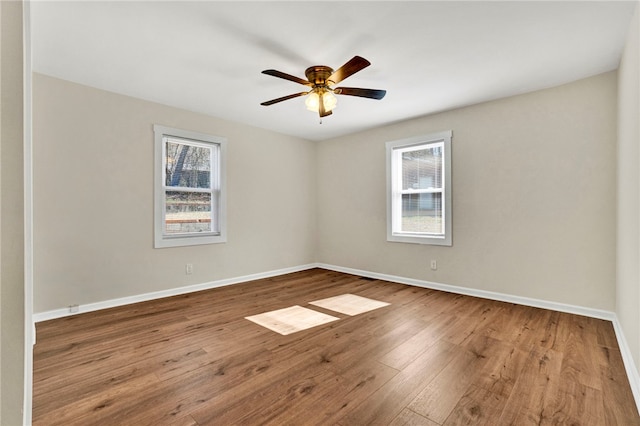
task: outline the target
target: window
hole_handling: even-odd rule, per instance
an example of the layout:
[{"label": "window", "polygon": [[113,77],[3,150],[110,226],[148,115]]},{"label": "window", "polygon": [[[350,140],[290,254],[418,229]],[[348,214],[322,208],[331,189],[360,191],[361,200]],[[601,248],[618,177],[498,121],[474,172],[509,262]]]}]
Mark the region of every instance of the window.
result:
[{"label": "window", "polygon": [[155,248],[206,244],[226,242],[225,173],[226,139],[177,129],[154,125],[155,141]]},{"label": "window", "polygon": [[451,201],[451,131],[450,131],[386,143],[387,161],[387,241],[452,246]]}]

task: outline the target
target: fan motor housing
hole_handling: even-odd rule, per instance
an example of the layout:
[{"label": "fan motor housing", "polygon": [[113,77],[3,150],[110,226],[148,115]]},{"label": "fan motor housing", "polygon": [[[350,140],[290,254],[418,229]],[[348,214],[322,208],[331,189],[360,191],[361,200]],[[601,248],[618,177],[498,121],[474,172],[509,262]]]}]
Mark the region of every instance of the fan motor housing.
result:
[{"label": "fan motor housing", "polygon": [[334,73],[333,69],[327,66],[318,65],[316,66],[312,66],[306,69],[305,74],[308,80],[315,85],[323,86],[327,84],[327,79]]}]

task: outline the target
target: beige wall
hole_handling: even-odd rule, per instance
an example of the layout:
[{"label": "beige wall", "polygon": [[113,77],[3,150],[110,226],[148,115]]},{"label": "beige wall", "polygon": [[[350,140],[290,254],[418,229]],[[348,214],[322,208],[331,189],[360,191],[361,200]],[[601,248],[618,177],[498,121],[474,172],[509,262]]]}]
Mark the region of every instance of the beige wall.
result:
[{"label": "beige wall", "polygon": [[[99,90],[37,74],[34,78],[34,199],[35,313],[62,308],[70,304],[86,304],[316,262],[606,310],[615,308],[615,203],[616,73],[609,73],[559,87],[447,112],[325,142],[314,143]],[[224,244],[153,250],[153,129],[155,123],[223,136],[229,138],[229,242]],[[384,142],[447,129],[453,130],[453,170],[454,247],[440,247],[386,242]],[[184,275],[185,262],[195,264],[195,274]],[[438,260],[438,271],[428,269],[430,258]]]},{"label": "beige wall", "polygon": [[[367,132],[318,143],[318,261],[339,266],[599,309],[613,310],[615,305],[615,253],[616,73],[612,72],[562,86],[412,120]],[[449,129],[453,131],[452,149],[453,195],[453,247],[448,247],[386,242],[385,142]],[[437,259],[438,271],[430,271],[429,259]]]},{"label": "beige wall", "polygon": [[[314,261],[315,239],[315,169],[316,147],[315,143],[141,100],[115,94],[41,75],[34,74],[34,313],[63,308],[71,304],[85,304],[308,264]],[[226,244],[157,249],[153,249],[153,123],[224,137],[228,139],[227,179],[228,183],[228,240]],[[194,264],[194,275],[185,275],[185,263]]]},{"label": "beige wall", "polygon": [[22,2],[11,2],[1,1],[0,6],[0,272],[0,326],[1,330],[0,347],[0,425],[22,425],[24,377],[24,245],[23,217],[24,213],[23,192],[23,65]]},{"label": "beige wall", "polygon": [[640,7],[636,7],[636,11],[631,23],[623,56],[618,73],[619,78],[618,101],[618,158],[617,259],[617,294],[616,312],[636,366],[640,368],[640,129],[639,125],[640,115],[640,67],[639,63],[640,49],[639,41],[640,37]]}]

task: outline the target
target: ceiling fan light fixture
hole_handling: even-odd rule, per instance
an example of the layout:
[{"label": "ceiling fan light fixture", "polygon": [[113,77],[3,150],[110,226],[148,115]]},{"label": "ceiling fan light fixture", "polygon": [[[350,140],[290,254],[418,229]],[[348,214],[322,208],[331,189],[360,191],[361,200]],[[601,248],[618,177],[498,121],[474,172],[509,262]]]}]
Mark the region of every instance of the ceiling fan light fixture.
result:
[{"label": "ceiling fan light fixture", "polygon": [[[320,97],[318,91],[314,90],[307,97],[305,103],[307,110],[314,112],[319,112],[319,107]],[[325,111],[332,111],[337,105],[337,99],[331,91],[326,91],[326,90],[321,93],[323,94],[322,98],[324,106]]]}]

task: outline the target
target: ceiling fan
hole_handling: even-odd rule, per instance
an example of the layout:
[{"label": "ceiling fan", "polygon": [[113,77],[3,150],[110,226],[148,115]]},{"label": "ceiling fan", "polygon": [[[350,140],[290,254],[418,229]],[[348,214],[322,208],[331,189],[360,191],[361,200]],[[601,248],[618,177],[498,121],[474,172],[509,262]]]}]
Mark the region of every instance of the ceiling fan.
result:
[{"label": "ceiling fan", "polygon": [[264,107],[287,100],[302,96],[309,95],[305,103],[308,109],[318,113],[321,118],[332,114],[332,109],[336,107],[337,100],[334,95],[348,95],[381,100],[387,92],[382,90],[346,87],[331,87],[370,65],[369,61],[359,56],[355,56],[336,71],[327,66],[321,65],[312,66],[306,69],[305,73],[307,80],[272,69],[262,71],[262,73],[292,81],[310,87],[309,91],[289,95],[261,103]]}]

